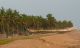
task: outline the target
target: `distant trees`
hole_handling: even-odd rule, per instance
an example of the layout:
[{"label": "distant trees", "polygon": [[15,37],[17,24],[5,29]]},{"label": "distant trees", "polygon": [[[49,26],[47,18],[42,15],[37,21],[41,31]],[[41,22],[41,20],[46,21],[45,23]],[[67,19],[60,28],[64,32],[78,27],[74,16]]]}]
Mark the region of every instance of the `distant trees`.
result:
[{"label": "distant trees", "polygon": [[73,25],[71,21],[65,21],[67,20],[62,21],[58,21],[55,19],[56,18],[51,15],[53,14],[48,14],[46,18],[44,18],[41,16],[31,16],[24,14],[20,14],[17,10],[13,10],[9,8],[10,9],[4,9],[3,6],[0,10],[0,33],[6,33],[7,37],[9,36],[7,35],[12,35],[16,33],[17,34],[25,34],[25,36],[28,32],[27,33],[27,28],[32,29],[58,29],[70,27],[73,27]]},{"label": "distant trees", "polygon": [[52,18],[52,14],[48,14],[47,17],[47,19],[48,23],[47,21],[49,28],[53,28],[52,29],[56,27],[55,25],[57,21],[56,20],[53,16]]}]

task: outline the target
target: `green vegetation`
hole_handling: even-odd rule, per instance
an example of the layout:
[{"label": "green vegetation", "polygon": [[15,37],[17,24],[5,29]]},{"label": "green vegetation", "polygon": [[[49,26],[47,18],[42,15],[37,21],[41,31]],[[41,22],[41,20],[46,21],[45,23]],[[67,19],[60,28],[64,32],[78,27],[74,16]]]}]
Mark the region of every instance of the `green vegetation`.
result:
[{"label": "green vegetation", "polygon": [[64,28],[73,27],[73,25],[71,21],[65,21],[67,20],[62,21],[58,21],[51,15],[53,14],[48,14],[46,18],[44,18],[41,16],[32,16],[34,15],[30,16],[32,15],[21,14],[16,10],[12,10],[11,8],[7,9],[4,9],[3,6],[0,10],[0,33],[2,34],[6,34],[6,37],[11,36],[13,36],[15,34],[24,35],[28,35],[29,33],[27,29],[59,29]]},{"label": "green vegetation", "polygon": [[0,45],[2,45],[10,43],[12,40],[8,39],[2,39],[4,40],[0,40]]}]

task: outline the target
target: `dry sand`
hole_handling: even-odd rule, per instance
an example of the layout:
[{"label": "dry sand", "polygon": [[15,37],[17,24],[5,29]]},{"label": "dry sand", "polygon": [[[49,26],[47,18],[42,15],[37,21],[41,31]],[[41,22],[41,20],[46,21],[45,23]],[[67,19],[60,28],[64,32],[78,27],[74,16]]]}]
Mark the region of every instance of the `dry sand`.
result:
[{"label": "dry sand", "polygon": [[57,34],[48,36],[40,37],[42,38],[37,38],[35,39],[36,38],[32,39],[18,40],[15,41],[8,44],[7,44],[0,46],[0,48],[80,48],[80,33],[77,31],[72,31],[74,32],[70,32],[62,34]]}]

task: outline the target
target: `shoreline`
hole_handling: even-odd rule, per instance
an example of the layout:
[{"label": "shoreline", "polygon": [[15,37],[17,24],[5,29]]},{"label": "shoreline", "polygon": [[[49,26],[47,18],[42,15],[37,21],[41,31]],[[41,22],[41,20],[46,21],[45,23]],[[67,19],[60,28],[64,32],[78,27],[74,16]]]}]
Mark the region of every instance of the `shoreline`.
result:
[{"label": "shoreline", "polygon": [[47,30],[43,30],[43,29],[38,30],[32,29],[27,29],[31,32],[51,32],[55,31],[53,32],[60,31],[66,31],[64,32],[69,31],[77,30],[73,27],[69,28],[63,29],[53,29],[49,30],[51,29]]}]

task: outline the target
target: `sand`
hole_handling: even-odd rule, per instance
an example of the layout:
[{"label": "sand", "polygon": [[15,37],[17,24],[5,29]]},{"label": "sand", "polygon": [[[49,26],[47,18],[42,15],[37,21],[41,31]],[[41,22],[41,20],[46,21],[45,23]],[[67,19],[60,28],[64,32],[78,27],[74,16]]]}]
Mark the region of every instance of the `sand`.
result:
[{"label": "sand", "polygon": [[77,31],[72,31],[74,32],[70,32],[62,34],[58,34],[47,36],[42,37],[38,38],[30,39],[23,39],[25,40],[21,39],[23,40],[18,40],[11,42],[11,43],[0,46],[0,48],[80,48],[80,33]]}]

